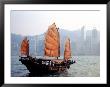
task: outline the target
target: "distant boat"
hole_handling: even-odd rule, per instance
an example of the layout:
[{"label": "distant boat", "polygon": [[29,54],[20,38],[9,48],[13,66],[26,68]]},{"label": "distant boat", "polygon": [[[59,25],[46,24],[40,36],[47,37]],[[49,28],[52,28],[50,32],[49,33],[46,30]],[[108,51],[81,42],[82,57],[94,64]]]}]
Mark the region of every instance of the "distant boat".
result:
[{"label": "distant boat", "polygon": [[26,66],[30,73],[37,74],[46,74],[58,72],[61,72],[67,69],[69,69],[71,64],[73,64],[70,59],[71,57],[71,52],[70,41],[69,36],[66,40],[65,44],[64,57],[63,59],[59,59],[60,55],[60,41],[59,28],[56,27],[55,23],[53,23],[53,24],[49,26],[47,31],[45,35],[44,46],[45,46],[44,49],[44,57],[40,58],[35,58],[37,57],[33,58],[33,57],[29,55],[29,41],[26,36],[25,39],[22,41],[20,50],[21,54],[19,61]]}]

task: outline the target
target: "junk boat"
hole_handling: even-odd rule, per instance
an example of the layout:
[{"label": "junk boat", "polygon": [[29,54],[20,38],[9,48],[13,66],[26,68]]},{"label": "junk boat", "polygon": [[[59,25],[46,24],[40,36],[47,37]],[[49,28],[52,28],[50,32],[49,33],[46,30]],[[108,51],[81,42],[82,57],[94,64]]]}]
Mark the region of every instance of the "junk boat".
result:
[{"label": "junk boat", "polygon": [[25,37],[21,44],[20,53],[21,51],[21,53],[19,61],[26,66],[30,73],[37,74],[46,74],[58,72],[61,72],[67,69],[69,69],[71,64],[73,64],[73,61],[70,60],[71,56],[71,53],[70,40],[71,39],[67,38],[65,44],[64,57],[63,59],[59,59],[60,55],[60,41],[59,28],[56,27],[55,23],[53,23],[53,24],[49,26],[47,31],[45,35],[44,46],[44,57],[40,58],[33,57],[29,55],[29,39],[28,41],[27,37]]}]

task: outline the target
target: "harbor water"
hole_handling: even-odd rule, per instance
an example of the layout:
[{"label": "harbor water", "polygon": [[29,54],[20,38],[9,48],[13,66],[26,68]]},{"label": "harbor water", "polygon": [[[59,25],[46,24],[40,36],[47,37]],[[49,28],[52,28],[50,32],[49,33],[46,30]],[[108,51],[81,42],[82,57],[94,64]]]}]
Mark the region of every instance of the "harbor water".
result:
[{"label": "harbor water", "polygon": [[[99,77],[100,75],[100,56],[74,56],[73,59],[74,60],[75,58],[76,62],[77,63],[72,64],[70,67],[70,68],[63,72],[59,74],[57,73],[50,75],[51,74],[43,76],[44,77]],[[32,76],[30,77],[36,77],[31,75],[30,74],[30,73],[27,69],[25,65],[22,64],[19,60],[20,57],[18,56],[11,56],[11,76],[14,77],[28,77]]]}]

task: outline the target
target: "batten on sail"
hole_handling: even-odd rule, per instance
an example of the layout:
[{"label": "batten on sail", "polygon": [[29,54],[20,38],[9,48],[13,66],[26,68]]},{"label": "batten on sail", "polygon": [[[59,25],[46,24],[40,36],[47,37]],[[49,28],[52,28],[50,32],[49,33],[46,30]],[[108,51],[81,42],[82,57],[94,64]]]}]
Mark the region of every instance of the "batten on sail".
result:
[{"label": "batten on sail", "polygon": [[60,39],[58,29],[55,24],[54,22],[53,24],[49,26],[47,31],[45,35],[45,41],[44,41],[45,43],[44,46],[45,44],[44,53],[45,56],[54,57],[59,57],[60,53],[60,48],[59,50],[60,46],[59,47],[60,43],[59,45],[60,42],[59,37]]},{"label": "batten on sail", "polygon": [[27,37],[25,37],[21,44],[21,50],[20,48],[21,56],[29,56],[29,40],[27,40]]},{"label": "batten on sail", "polygon": [[69,60],[71,56],[71,49],[70,44],[70,40],[71,39],[67,38],[65,44],[65,45],[64,58],[65,60]]},{"label": "batten on sail", "polygon": [[56,40],[48,35],[46,35],[47,39],[46,37],[46,42],[48,43],[52,43],[50,44],[57,46],[58,44]]}]

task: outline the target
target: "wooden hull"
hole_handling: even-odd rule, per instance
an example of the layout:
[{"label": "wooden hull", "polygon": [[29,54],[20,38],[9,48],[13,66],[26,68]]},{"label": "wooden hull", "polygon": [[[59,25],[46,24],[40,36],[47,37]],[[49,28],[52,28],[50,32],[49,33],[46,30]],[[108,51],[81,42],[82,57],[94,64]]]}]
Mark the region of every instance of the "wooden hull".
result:
[{"label": "wooden hull", "polygon": [[48,59],[38,59],[30,57],[22,57],[18,60],[22,62],[21,63],[25,65],[31,74],[41,75],[44,74],[48,74],[52,73],[61,72],[65,70],[70,67],[70,64],[66,62],[65,63],[63,59],[61,63],[55,63],[51,62],[54,60]]}]

